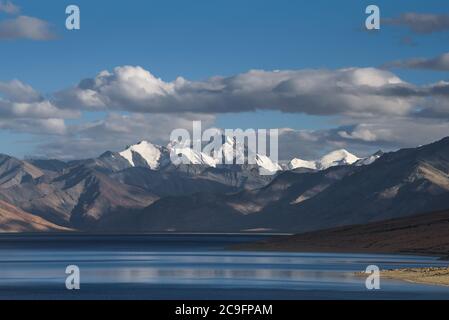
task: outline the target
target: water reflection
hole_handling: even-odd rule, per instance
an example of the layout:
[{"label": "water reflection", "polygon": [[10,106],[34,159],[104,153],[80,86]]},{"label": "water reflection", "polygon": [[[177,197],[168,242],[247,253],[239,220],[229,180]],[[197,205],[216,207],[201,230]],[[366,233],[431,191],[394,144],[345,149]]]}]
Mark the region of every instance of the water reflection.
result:
[{"label": "water reflection", "polygon": [[[17,288],[34,288],[34,290],[51,285],[62,290],[65,280],[65,267],[70,264],[78,265],[81,270],[81,280],[83,285],[92,285],[94,298],[97,291],[102,292],[100,285],[120,285],[133,291],[138,286],[145,285],[149,288],[160,288],[164,286],[172,286],[187,288],[185,298],[192,298],[189,294],[189,289],[208,288],[232,288],[237,294],[243,290],[250,290],[254,293],[264,290],[280,290],[292,292],[298,292],[310,290],[328,292],[366,292],[363,278],[354,277],[354,271],[364,270],[367,265],[375,264],[382,268],[414,267],[425,266],[446,266],[445,262],[431,258],[382,255],[320,254],[271,253],[267,252],[234,252],[216,248],[212,250],[193,247],[188,250],[177,248],[175,241],[170,250],[166,250],[167,246],[159,249],[153,245],[147,251],[141,247],[137,250],[116,250],[110,249],[95,250],[95,244],[88,248],[77,248],[73,246],[67,249],[53,248],[0,248],[0,295],[6,288],[15,294]],[[443,289],[432,286],[412,285],[400,282],[388,281],[383,283],[383,289],[392,292],[443,292]],[[153,292],[151,297],[158,296]]]},{"label": "water reflection", "polygon": [[0,283],[13,282],[29,283],[47,281],[59,281],[65,277],[64,271],[67,264],[76,264],[82,269],[83,283],[187,283],[199,281],[203,283],[216,284],[226,282],[236,284],[250,283],[276,286],[280,285],[294,287],[305,282],[330,283],[350,283],[359,284],[361,280],[351,275],[355,271],[363,270],[366,265],[373,263],[387,267],[404,266],[402,265],[415,266],[425,264],[439,265],[444,263],[432,259],[383,256],[343,255],[310,255],[265,253],[205,252],[114,252],[108,251],[96,252],[74,251],[68,253],[64,251],[26,250],[20,250],[13,252],[0,251]]}]

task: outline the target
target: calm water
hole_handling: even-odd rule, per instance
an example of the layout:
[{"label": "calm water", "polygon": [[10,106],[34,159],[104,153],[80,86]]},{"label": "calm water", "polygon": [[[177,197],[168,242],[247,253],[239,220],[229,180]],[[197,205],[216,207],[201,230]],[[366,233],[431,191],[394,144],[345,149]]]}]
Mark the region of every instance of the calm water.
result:
[{"label": "calm water", "polygon": [[[449,288],[405,283],[399,281],[381,280],[381,291],[366,291],[364,283],[365,279],[353,276],[353,272],[364,270],[368,265],[375,264],[382,268],[433,266],[444,266],[448,263],[425,257],[381,255],[277,253],[265,252],[236,252],[225,249],[232,244],[258,240],[264,236],[220,235],[184,235],[108,236],[67,235],[63,236],[0,236],[0,299],[294,299],[449,299]],[[65,289],[65,267],[73,264],[78,265],[81,271],[81,290],[69,291]]]}]

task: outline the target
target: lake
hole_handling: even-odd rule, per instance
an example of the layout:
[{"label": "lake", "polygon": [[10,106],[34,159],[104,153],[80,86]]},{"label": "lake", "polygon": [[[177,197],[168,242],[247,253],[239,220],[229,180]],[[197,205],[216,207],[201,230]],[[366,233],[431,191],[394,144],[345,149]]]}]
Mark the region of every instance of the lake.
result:
[{"label": "lake", "polygon": [[[374,264],[382,268],[391,268],[433,266],[447,266],[447,262],[428,257],[389,255],[260,252],[241,252],[228,250],[231,245],[265,239],[267,235],[209,235],[205,234],[173,235],[154,234],[150,235],[84,235],[80,234],[48,235],[0,235],[0,299],[213,299],[243,299],[247,300],[268,299],[449,299],[449,288],[381,279],[381,289],[372,291],[365,289],[365,279],[354,276],[353,272],[365,270],[368,265]],[[65,288],[66,270],[67,265],[78,265],[81,273],[81,289],[70,291]]]}]

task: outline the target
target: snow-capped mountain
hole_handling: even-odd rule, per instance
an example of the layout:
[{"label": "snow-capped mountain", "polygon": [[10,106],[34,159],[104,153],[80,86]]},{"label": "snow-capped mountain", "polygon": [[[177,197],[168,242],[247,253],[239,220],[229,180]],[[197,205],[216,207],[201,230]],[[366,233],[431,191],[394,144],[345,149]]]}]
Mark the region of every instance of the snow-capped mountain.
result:
[{"label": "snow-capped mountain", "polygon": [[[134,145],[129,146],[124,150],[115,154],[111,153],[112,157],[118,156],[124,159],[122,162],[126,163],[131,167],[147,167],[153,170],[158,170],[164,168],[171,163],[170,154],[174,153],[183,159],[182,163],[192,165],[200,165],[208,167],[215,167],[228,164],[238,164],[240,159],[245,159],[259,168],[260,173],[268,174],[284,170],[277,162],[273,162],[269,157],[248,150],[247,146],[242,144],[230,137],[223,136],[223,143],[218,151],[219,156],[215,158],[203,152],[195,150],[189,146],[180,144],[176,142],[171,142],[165,147],[154,144],[144,140]],[[330,152],[318,160],[305,160],[298,158],[292,159],[288,164],[286,169],[292,170],[300,168],[315,170],[324,170],[334,166],[345,165],[354,165],[359,166],[371,164],[384,154],[381,150],[368,157],[364,158],[359,158],[346,150],[341,149]]]},{"label": "snow-capped mountain", "polygon": [[322,157],[317,164],[317,168],[321,170],[324,170],[334,166],[345,165],[350,165],[361,159],[344,149],[339,149],[341,150],[336,150]]},{"label": "snow-capped mountain", "polygon": [[119,153],[119,155],[127,160],[132,167],[141,166],[146,164],[151,170],[156,170],[167,164],[169,160],[169,153],[168,149],[151,143],[147,141],[142,141],[137,144],[130,146],[125,150]]},{"label": "snow-capped mountain", "polygon": [[217,164],[217,165],[223,163],[228,164],[239,163],[238,159],[239,160],[245,160],[247,157],[248,163],[254,164],[258,166],[261,174],[271,174],[282,170],[282,168],[279,164],[274,162],[267,156],[259,154],[250,149],[245,145],[239,142],[234,138],[228,136],[224,136],[224,141],[218,153],[222,155],[222,159],[215,159]]},{"label": "snow-capped mountain", "polygon": [[211,167],[216,167],[216,163],[215,159],[202,152],[196,151],[192,148],[184,146],[169,146],[168,149],[182,159],[182,163],[184,164],[199,165],[203,165]]},{"label": "snow-capped mountain", "polygon": [[258,165],[261,174],[269,174],[274,173],[280,171],[282,171],[282,167],[277,163],[273,162],[269,157],[262,155],[256,154],[255,157],[256,164]]},{"label": "snow-capped mountain", "polygon": [[119,152],[119,155],[128,161],[131,167],[148,167],[153,170],[157,170],[162,168],[171,162],[170,155],[172,152],[182,158],[184,163],[195,165],[204,165],[212,167],[215,167],[215,160],[211,157],[201,152],[198,152],[191,148],[178,144],[174,142],[170,143],[165,147],[151,143],[147,141],[142,141],[137,144],[129,146],[128,148],[121,152]]},{"label": "snow-capped mountain", "polygon": [[234,138],[227,136],[222,136],[222,139],[224,139],[224,142],[218,152],[222,155],[222,160],[216,159],[217,163],[218,162],[229,164],[237,163],[239,161],[236,159],[245,159],[245,154],[249,154],[248,149],[246,146],[240,143]]},{"label": "snow-capped mountain", "polygon": [[384,151],[378,151],[372,155],[365,158],[359,158],[346,150],[340,149],[327,154],[318,160],[304,160],[299,158],[295,158],[290,161],[288,165],[288,169],[293,170],[299,168],[309,169],[316,170],[323,170],[327,169],[331,167],[342,165],[351,165],[360,166],[369,165],[373,163],[383,155],[384,155]]},{"label": "snow-capped mountain", "polygon": [[288,165],[288,169],[293,170],[293,169],[302,168],[316,170],[317,168],[317,162],[315,161],[309,161],[297,158],[295,158],[291,160]]},{"label": "snow-capped mountain", "polygon": [[330,152],[318,160],[311,160],[311,161],[295,158],[288,163],[288,168],[292,170],[299,168],[304,168],[316,170],[324,170],[334,166],[345,165],[349,165],[356,162],[361,159],[344,149],[341,149]]},{"label": "snow-capped mountain", "polygon": [[142,141],[137,144],[130,146],[123,151],[117,154],[126,160],[130,167],[148,167],[153,170],[158,170],[171,163],[170,154],[173,153],[182,159],[182,164],[199,165],[210,167],[215,167],[222,165],[238,163],[237,159],[244,159],[248,156],[248,161],[256,165],[262,170],[264,174],[277,172],[282,170],[279,164],[275,163],[268,157],[249,151],[244,145],[239,143],[234,139],[230,137],[223,137],[224,142],[218,150],[219,157],[215,158],[203,152],[197,151],[192,148],[188,145],[184,145],[176,142],[171,142],[165,147],[153,144],[147,141]]}]

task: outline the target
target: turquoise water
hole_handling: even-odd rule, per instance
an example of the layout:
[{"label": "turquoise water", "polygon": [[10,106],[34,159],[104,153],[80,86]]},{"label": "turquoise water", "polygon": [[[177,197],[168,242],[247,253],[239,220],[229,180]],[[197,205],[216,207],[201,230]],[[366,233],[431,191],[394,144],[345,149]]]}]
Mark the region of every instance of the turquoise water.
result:
[{"label": "turquoise water", "polygon": [[[365,279],[353,276],[354,271],[363,271],[369,265],[375,264],[382,268],[433,266],[447,266],[446,262],[427,257],[384,255],[252,252],[237,252],[226,249],[232,244],[260,240],[264,236],[220,235],[176,235],[112,236],[65,235],[61,236],[0,236],[0,299],[216,299],[435,299],[449,299],[449,288],[436,286],[421,285],[381,279],[381,289],[372,291],[365,289]],[[70,291],[65,288],[65,267],[75,264],[81,270],[81,290]]]}]

